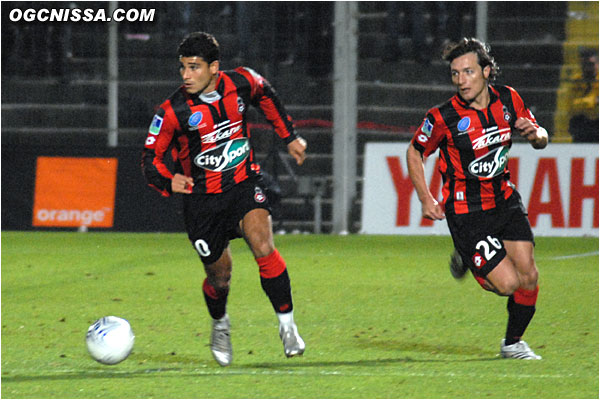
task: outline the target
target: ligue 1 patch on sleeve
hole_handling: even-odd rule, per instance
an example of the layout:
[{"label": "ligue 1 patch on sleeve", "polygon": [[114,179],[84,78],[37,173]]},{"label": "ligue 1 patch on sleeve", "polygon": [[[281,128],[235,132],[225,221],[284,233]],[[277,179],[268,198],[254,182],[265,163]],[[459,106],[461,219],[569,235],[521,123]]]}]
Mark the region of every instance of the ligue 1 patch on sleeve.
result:
[{"label": "ligue 1 patch on sleeve", "polygon": [[163,118],[157,115],[155,115],[153,119],[149,129],[149,133],[153,135],[158,135],[162,126],[163,122]]},{"label": "ligue 1 patch on sleeve", "polygon": [[421,131],[427,135],[427,137],[430,137],[432,132],[433,126],[433,125],[429,120],[428,118],[425,118],[421,128]]}]

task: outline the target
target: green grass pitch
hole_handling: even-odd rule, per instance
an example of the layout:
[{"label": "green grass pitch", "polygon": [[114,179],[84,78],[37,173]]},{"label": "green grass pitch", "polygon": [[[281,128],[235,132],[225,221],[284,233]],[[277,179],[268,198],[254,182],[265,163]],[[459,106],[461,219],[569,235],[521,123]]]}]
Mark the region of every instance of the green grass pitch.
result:
[{"label": "green grass pitch", "polygon": [[[277,320],[261,288],[256,265],[243,240],[233,241],[234,269],[228,309],[232,320],[233,365],[224,369],[213,362],[209,349],[210,323],[201,292],[204,271],[185,234],[151,234],[51,232],[2,232],[2,279],[1,394],[3,398],[599,398],[598,275],[598,238],[537,238],[536,259],[541,274],[537,313],[524,337],[543,361],[504,360],[497,356],[506,325],[506,300],[482,290],[471,277],[457,283],[446,267],[451,249],[450,237],[276,235],[276,244],[287,263],[292,281],[296,321],[308,348],[303,357],[286,359],[277,333]],[[104,366],[89,358],[83,341],[87,328],[97,317],[115,315],[129,319],[137,337],[131,357],[116,366]]]}]

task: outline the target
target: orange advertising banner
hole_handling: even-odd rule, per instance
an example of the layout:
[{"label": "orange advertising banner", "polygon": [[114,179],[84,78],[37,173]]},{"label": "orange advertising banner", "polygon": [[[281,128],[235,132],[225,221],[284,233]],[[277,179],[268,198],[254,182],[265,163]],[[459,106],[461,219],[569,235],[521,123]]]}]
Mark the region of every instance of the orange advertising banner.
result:
[{"label": "orange advertising banner", "polygon": [[42,227],[95,227],[108,228],[113,226],[118,158],[81,158],[59,157],[37,157],[33,218],[33,226]]}]

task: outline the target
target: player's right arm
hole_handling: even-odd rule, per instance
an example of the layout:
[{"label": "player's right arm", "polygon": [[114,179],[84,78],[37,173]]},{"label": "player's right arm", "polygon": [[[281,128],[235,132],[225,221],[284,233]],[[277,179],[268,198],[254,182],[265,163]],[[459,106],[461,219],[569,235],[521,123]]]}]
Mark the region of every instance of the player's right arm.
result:
[{"label": "player's right arm", "polygon": [[434,125],[433,118],[428,115],[425,119],[408,146],[407,155],[407,164],[408,172],[422,206],[422,216],[427,219],[438,220],[444,219],[445,215],[442,207],[429,190],[425,176],[424,161],[424,153],[429,154],[436,148],[439,140],[436,136],[433,136]]},{"label": "player's right arm", "polygon": [[417,193],[419,199],[422,205],[422,216],[425,218],[435,220],[441,220],[445,217],[444,212],[441,206],[431,193],[428,187],[425,176],[424,168],[423,155],[410,143],[407,152],[407,163],[409,175]]},{"label": "player's right arm", "polygon": [[161,193],[162,196],[168,197],[174,192],[186,193],[191,192],[190,178],[180,174],[173,174],[169,169],[165,163],[165,157],[168,153],[169,148],[175,139],[175,132],[179,130],[179,124],[168,100],[158,110],[153,119],[148,132],[142,156],[142,170],[148,185]]}]

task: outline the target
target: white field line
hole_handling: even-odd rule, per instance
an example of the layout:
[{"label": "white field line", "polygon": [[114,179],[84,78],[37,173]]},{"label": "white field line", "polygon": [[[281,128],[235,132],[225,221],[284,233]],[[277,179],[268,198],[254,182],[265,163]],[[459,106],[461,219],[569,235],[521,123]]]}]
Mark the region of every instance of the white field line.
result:
[{"label": "white field line", "polygon": [[597,256],[599,255],[599,251],[594,251],[596,252],[590,252],[577,254],[562,256],[554,257],[548,259],[552,260],[562,260],[566,259],[579,258],[591,256]]},{"label": "white field line", "polygon": [[[373,372],[365,371],[346,371],[306,370],[294,369],[290,370],[264,369],[249,370],[243,369],[195,369],[187,370],[183,368],[159,368],[135,371],[126,371],[106,370],[106,377],[118,375],[125,375],[166,374],[192,376],[269,376],[324,376],[357,377],[365,376],[372,377],[384,377],[388,376],[397,377],[457,378],[484,379],[488,376],[496,378],[515,379],[563,379],[580,377],[575,374],[500,374],[496,372],[492,374],[443,372],[411,372],[400,370]],[[91,378],[97,378],[103,375],[104,371],[95,370],[91,371],[70,369],[48,371],[47,376],[44,372],[36,371],[35,375],[41,378],[51,376],[56,379],[60,379],[62,374],[66,374],[64,379],[72,379],[75,373],[81,379],[87,375]],[[11,370],[10,375],[3,378],[12,378],[19,377],[22,372],[17,370]],[[29,376],[34,380],[35,376]]]}]

